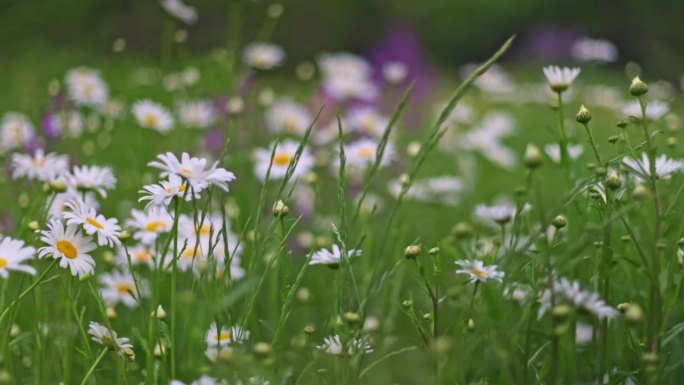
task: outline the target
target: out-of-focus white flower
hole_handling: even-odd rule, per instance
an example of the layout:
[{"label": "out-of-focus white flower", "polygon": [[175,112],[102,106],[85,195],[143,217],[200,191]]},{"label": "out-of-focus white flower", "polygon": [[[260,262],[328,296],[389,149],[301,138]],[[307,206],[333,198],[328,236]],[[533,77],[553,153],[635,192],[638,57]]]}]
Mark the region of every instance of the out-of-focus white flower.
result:
[{"label": "out-of-focus white flower", "polygon": [[335,54],[323,54],[319,56],[318,62],[323,78],[323,88],[329,95],[338,100],[357,99],[370,101],[375,99],[378,94],[378,89],[373,83],[371,77],[371,66],[366,60],[356,55],[348,53],[337,53]]},{"label": "out-of-focus white flower", "polygon": [[[333,268],[337,268],[339,265],[342,258],[342,251],[338,245],[333,244],[330,250],[324,249],[319,250],[312,254],[309,264],[311,265],[322,264],[327,265]],[[359,256],[363,253],[361,250],[352,249],[347,251],[348,258]]]},{"label": "out-of-focus white flower", "polygon": [[132,218],[127,221],[127,225],[131,227],[134,231],[134,238],[140,241],[144,244],[149,245],[153,244],[159,235],[170,231],[173,223],[173,221],[171,217],[164,208],[152,206],[143,211],[133,209],[131,213]]},{"label": "out-of-focus white flower", "polygon": [[0,123],[0,148],[7,150],[11,150],[26,145],[35,135],[35,128],[28,118],[28,117],[20,113],[12,112],[7,112],[3,117]]},{"label": "out-of-focus white flower", "polygon": [[107,197],[107,190],[113,189],[116,184],[116,180],[110,167],[106,167],[93,165],[94,166],[74,166],[71,172],[63,174],[64,179],[69,187],[78,190],[93,191],[98,193],[103,197]]},{"label": "out-of-focus white flower", "polygon": [[552,287],[546,289],[542,292],[539,300],[540,306],[537,317],[541,318],[545,312],[551,308],[552,304],[552,296],[555,296],[555,306],[564,301],[570,302],[574,306],[595,316],[600,319],[608,319],[613,318],[618,315],[617,310],[607,305],[596,293],[583,290],[578,281],[571,281],[566,278],[562,278],[553,282]]},{"label": "out-of-focus white flower", "polygon": [[181,0],[161,0],[160,3],[163,9],[173,17],[177,18],[184,23],[190,25],[195,24],[198,18],[197,12],[195,7],[188,6]]},{"label": "out-of-focus white flower", "polygon": [[210,102],[206,101],[187,101],[189,102],[184,102],[179,105],[177,110],[180,123],[184,126],[192,128],[206,128],[213,124],[215,120],[214,110]]},{"label": "out-of-focus white flower", "polygon": [[583,62],[591,61],[608,62],[613,62],[617,60],[618,54],[617,48],[614,44],[607,40],[599,39],[584,38],[577,41],[572,45],[571,52],[573,57],[577,60]]},{"label": "out-of-focus white flower", "polygon": [[[646,116],[648,119],[655,120],[659,119],[669,111],[670,107],[668,103],[659,101],[649,101],[646,106]],[[639,101],[635,100],[623,106],[622,111],[625,115],[639,119],[643,119],[643,115]]]},{"label": "out-of-focus white flower", "polygon": [[[378,154],[379,139],[363,138],[348,144],[343,145],[346,158],[346,162],[347,166],[354,167],[362,170],[374,163]],[[381,167],[386,165],[391,161],[395,154],[394,146],[388,142],[385,146],[382,156],[379,163]],[[339,162],[339,157],[336,161]]]},{"label": "out-of-focus white flower", "polygon": [[340,355],[345,354],[352,355],[363,352],[364,353],[372,353],[373,349],[368,342],[361,338],[353,338],[345,344],[342,343],[339,335],[333,335],[328,337],[325,337],[322,345],[317,346],[317,348],[331,355]]},{"label": "out-of-focus white flower", "polygon": [[48,225],[47,230],[40,231],[41,237],[41,241],[48,245],[41,247],[38,251],[39,257],[43,258],[48,256],[59,259],[59,266],[65,269],[69,268],[72,275],[81,277],[87,275],[92,275],[94,272],[95,260],[88,254],[96,248],[91,237],[81,235],[80,228],[76,225],[69,225],[65,227],[61,221],[53,220]]},{"label": "out-of-focus white flower", "polygon": [[9,275],[9,271],[20,271],[31,275],[35,275],[36,271],[33,267],[25,264],[27,262],[35,258],[36,253],[36,249],[32,247],[24,245],[24,241],[20,240],[15,240],[9,237],[2,237],[0,240],[0,278],[7,279]]},{"label": "out-of-focus white flower", "polygon": [[33,156],[25,154],[20,154],[16,153],[12,155],[12,161],[11,165],[12,171],[12,178],[16,179],[22,177],[32,180],[37,180],[45,182],[52,182],[60,175],[67,171],[69,166],[69,161],[67,156],[63,155],[59,155],[52,153],[45,154],[43,149],[38,149]]},{"label": "out-of-focus white flower", "polygon": [[157,131],[163,133],[170,131],[173,127],[173,118],[169,111],[161,105],[150,100],[145,99],[135,103],[132,108],[132,112],[139,126]]},{"label": "out-of-focus white flower", "polygon": [[[128,308],[134,308],[138,306],[136,285],[133,276],[129,273],[122,273],[114,271],[110,273],[103,273],[99,275],[98,280],[104,286],[101,292],[102,298],[108,306],[113,306],[120,302]],[[146,290],[145,281],[139,281],[139,288],[141,291],[140,296],[146,295]]]},{"label": "out-of-focus white flower", "polygon": [[[673,173],[682,171],[684,168],[684,161],[679,160],[669,159],[664,153],[655,159],[655,173],[658,178],[665,179],[669,179]],[[650,161],[649,157],[646,153],[642,153],[641,160],[624,157],[623,162],[626,166],[633,170],[642,179],[646,179],[651,175],[650,170]]]},{"label": "out-of-focus white flower", "polygon": [[490,279],[502,281],[505,272],[498,271],[496,265],[485,266],[482,260],[459,260],[454,262],[462,268],[456,270],[456,273],[465,274],[469,275],[471,282],[485,282]]},{"label": "out-of-focus white flower", "polygon": [[364,107],[351,110],[345,120],[345,123],[356,132],[373,137],[378,137],[382,136],[389,122],[389,118],[379,113],[376,109],[369,107]]},{"label": "out-of-focus white flower", "polygon": [[[465,185],[462,179],[455,177],[445,175],[416,181],[411,185],[405,196],[408,198],[427,203],[452,205],[453,206],[457,205],[459,201],[459,194],[464,189]],[[402,190],[402,186],[401,182],[397,180],[389,185],[389,190],[393,195],[398,196]]]},{"label": "out-of-focus white flower", "polygon": [[126,248],[122,246],[118,248],[117,260],[117,264],[122,267],[128,268],[128,258],[130,255],[130,265],[146,265],[150,267],[154,267],[154,253],[150,246],[142,244],[140,244],[128,248],[128,256],[126,253]]},{"label": "out-of-focus white flower", "polygon": [[583,346],[588,345],[592,341],[593,337],[593,328],[591,325],[582,323],[577,323],[576,327],[575,338],[575,343],[579,346]]},{"label": "out-of-focus white flower", "polygon": [[493,222],[498,225],[507,223],[509,221],[515,216],[517,209],[515,206],[508,204],[501,204],[488,206],[483,204],[478,204],[475,210],[475,214],[480,220]]},{"label": "out-of-focus white flower", "polygon": [[[270,171],[269,180],[282,179],[286,174],[287,170],[294,158],[300,143],[290,140],[286,140],[280,143],[275,143],[271,145],[276,147],[271,165],[271,150],[263,149],[258,149],[254,151],[255,161],[255,173],[263,182],[266,178],[269,166],[271,167]],[[315,160],[306,147],[302,151],[291,178],[297,178],[304,175],[309,172]]]},{"label": "out-of-focus white flower", "polygon": [[225,327],[226,326],[219,327],[212,325],[208,331],[205,338],[207,346],[212,347],[239,344],[243,343],[249,339],[250,335],[249,331],[239,326]]},{"label": "out-of-focus white flower", "polygon": [[[552,144],[548,144],[544,146],[544,151],[550,159],[556,163],[560,163],[560,147],[558,143],[554,143]],[[584,147],[580,144],[569,144],[567,149],[569,157],[573,160],[576,159],[584,153]]]},{"label": "out-of-focus white flower", "polygon": [[564,92],[573,82],[580,73],[581,72],[580,68],[575,67],[571,68],[567,67],[561,67],[553,65],[542,68],[542,69],[552,90],[556,92]]},{"label": "out-of-focus white flower", "polygon": [[96,106],[100,106],[106,103],[108,98],[108,87],[105,81],[103,80],[99,71],[88,67],[78,67],[68,71],[65,77],[65,83],[68,95],[71,100],[78,105]]},{"label": "out-of-focus white flower", "polygon": [[383,64],[382,71],[383,77],[388,83],[393,84],[399,84],[403,82],[408,74],[408,67],[403,62],[395,61],[391,61]]},{"label": "out-of-focus white flower", "polygon": [[302,105],[290,99],[283,98],[275,101],[268,107],[265,118],[268,128],[274,133],[286,133],[296,135],[303,135],[306,131],[312,121],[312,117],[308,110]]},{"label": "out-of-focus white flower", "polygon": [[281,47],[271,43],[252,43],[245,47],[243,54],[243,61],[251,67],[261,70],[269,70],[281,65],[285,57],[285,53]]},{"label": "out-of-focus white flower", "polygon": [[134,361],[135,357],[133,350],[133,345],[130,343],[128,338],[119,338],[116,332],[96,322],[90,322],[88,332],[88,334],[92,336],[92,340],[109,348],[123,357],[127,357]]}]

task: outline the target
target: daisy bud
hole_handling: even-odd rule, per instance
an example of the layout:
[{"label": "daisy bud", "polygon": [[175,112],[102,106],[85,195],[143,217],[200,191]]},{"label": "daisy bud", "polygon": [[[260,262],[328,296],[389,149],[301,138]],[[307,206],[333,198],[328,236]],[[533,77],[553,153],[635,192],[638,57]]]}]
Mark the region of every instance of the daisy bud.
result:
[{"label": "daisy bud", "polygon": [[462,222],[458,223],[454,226],[453,231],[454,235],[459,239],[463,239],[468,238],[473,235],[473,228],[469,223],[465,222]]},{"label": "daisy bud", "polygon": [[407,309],[412,307],[413,305],[413,301],[409,299],[402,301],[402,306]]},{"label": "daisy bud", "polygon": [[311,324],[304,326],[304,332],[309,335],[313,334],[315,331],[315,326]]},{"label": "daisy bud", "polygon": [[571,306],[566,304],[561,304],[563,305],[559,305],[555,306],[552,310],[552,313],[553,317],[558,318],[564,318],[571,314],[573,310]]},{"label": "daisy bud", "polygon": [[648,191],[646,187],[642,185],[636,185],[632,193],[633,198],[637,200],[641,200],[645,198],[648,194]]},{"label": "daisy bud", "polygon": [[357,323],[361,321],[361,318],[359,314],[355,312],[346,312],[343,316],[344,320],[349,323],[353,324]]},{"label": "daisy bud", "polygon": [[562,215],[558,215],[553,219],[552,224],[556,229],[560,229],[566,227],[567,225],[567,219]]},{"label": "daisy bud", "polygon": [[297,296],[298,300],[304,303],[305,303],[309,302],[311,298],[311,294],[309,289],[305,287],[301,287],[297,292]]},{"label": "daisy bud", "polygon": [[432,320],[433,316],[431,312],[428,312],[423,314],[423,319],[427,321],[428,321]]},{"label": "daisy bud", "polygon": [[543,156],[541,152],[538,147],[532,144],[528,144],[528,145],[525,151],[524,158],[524,165],[528,168],[532,170],[540,167],[543,163]]},{"label": "daisy bud", "polygon": [[408,145],[406,150],[407,154],[409,157],[413,157],[417,156],[421,149],[421,143],[417,141],[413,141]]},{"label": "daisy bud", "polygon": [[225,346],[224,346],[219,349],[217,360],[224,362],[229,362],[233,360],[234,356],[234,352],[233,348]]},{"label": "daisy bud", "polygon": [[161,304],[159,305],[158,305],[157,309],[150,314],[150,317],[156,318],[161,320],[166,318],[167,314]]},{"label": "daisy bud", "polygon": [[124,242],[130,238],[131,236],[131,235],[128,231],[124,230],[122,230],[119,235],[118,237],[120,241]]},{"label": "daisy bud", "polygon": [[315,74],[315,68],[313,64],[310,62],[306,61],[301,63],[296,67],[295,71],[297,76],[300,80],[305,81],[310,80]]},{"label": "daisy bud", "polygon": [[612,144],[615,144],[619,139],[619,137],[615,135],[608,137],[608,142]]},{"label": "daisy bud", "polygon": [[18,336],[21,332],[21,330],[18,324],[12,324],[11,328],[10,329],[10,337],[12,337],[13,338]]},{"label": "daisy bud", "polygon": [[627,243],[631,241],[631,237],[628,235],[624,235],[621,237],[621,241],[624,243]]},{"label": "daisy bud", "polygon": [[656,247],[661,250],[665,250],[667,247],[667,243],[661,241],[656,244]]},{"label": "daisy bud", "polygon": [[629,322],[633,324],[640,322],[643,318],[643,311],[641,307],[639,305],[635,304],[629,304],[625,312],[625,319]]},{"label": "daisy bud", "polygon": [[36,221],[32,221],[28,223],[28,228],[33,231],[37,231],[40,227],[38,222]]},{"label": "daisy bud", "polygon": [[668,137],[666,141],[667,145],[670,147],[675,147],[677,144],[677,138],[675,137]]},{"label": "daisy bud", "polygon": [[592,116],[589,110],[583,105],[582,104],[579,110],[576,115],[576,121],[582,124],[586,124],[590,122],[592,118]]},{"label": "daisy bud", "polygon": [[642,361],[646,364],[655,365],[659,362],[659,358],[657,354],[652,352],[647,352],[649,353],[645,353],[642,357]]},{"label": "daisy bud", "polygon": [[411,180],[408,174],[404,173],[403,175],[402,173],[399,179],[402,186],[405,186],[410,185],[411,181]]},{"label": "daisy bud", "polygon": [[617,127],[622,129],[626,128],[629,124],[628,122],[624,120],[621,120],[616,123],[616,125]]},{"label": "daisy bud", "polygon": [[183,29],[180,29],[176,31],[174,35],[174,39],[176,43],[184,43],[186,40],[187,42],[188,35],[187,31]]},{"label": "daisy bud", "polygon": [[307,183],[312,185],[316,183],[318,179],[317,175],[314,171],[307,173],[305,179]]},{"label": "daisy bud", "polygon": [[281,17],[284,11],[284,7],[282,4],[278,3],[272,3],[267,9],[267,16],[275,19]]},{"label": "daisy bud", "polygon": [[259,93],[258,98],[259,103],[263,106],[267,106],[271,104],[275,98],[275,92],[271,89],[268,88],[263,90]]},{"label": "daisy bud", "polygon": [[117,53],[119,53],[123,51],[126,47],[126,40],[122,38],[119,38],[115,39],[112,45],[112,50]]},{"label": "daisy bud", "polygon": [[639,76],[635,76],[633,79],[631,84],[629,88],[630,94],[634,96],[641,96],[647,93],[648,91],[648,85],[639,78]]},{"label": "daisy bud", "polygon": [[65,181],[59,179],[52,182],[51,181],[50,188],[51,188],[53,192],[60,193],[65,192],[67,188]]},{"label": "daisy bud", "polygon": [[404,253],[405,258],[410,259],[414,259],[420,255],[421,251],[421,247],[418,245],[410,245],[405,248]]},{"label": "daisy bud", "polygon": [[154,356],[158,358],[159,358],[163,357],[166,353],[166,348],[164,345],[164,344],[158,342],[155,346],[154,351]]},{"label": "daisy bud", "polygon": [[606,176],[607,174],[607,169],[604,167],[596,167],[594,171],[597,176],[602,177]]},{"label": "daisy bud", "polygon": [[255,354],[261,356],[265,356],[269,355],[272,351],[272,347],[269,343],[263,342],[257,342],[254,346],[253,350]]},{"label": "daisy bud", "polygon": [[623,313],[629,308],[630,304],[631,303],[621,303],[616,306],[616,309],[622,313]]},{"label": "daisy bud", "polygon": [[611,173],[605,180],[606,186],[612,190],[616,190],[620,188],[622,184],[622,182],[619,176],[615,172],[611,172]]},{"label": "daisy bud", "polygon": [[273,209],[273,215],[278,218],[282,218],[286,216],[289,212],[289,207],[281,200],[279,200],[274,204]]},{"label": "daisy bud", "polygon": [[475,330],[476,326],[476,325],[473,319],[471,317],[468,321],[467,326],[468,330],[471,331]]},{"label": "daisy bud", "polygon": [[434,256],[440,253],[440,248],[438,247],[433,247],[427,252],[431,255]]},{"label": "daisy bud", "polygon": [[226,105],[227,111],[231,114],[240,114],[244,109],[244,102],[242,98],[236,96],[229,99]]},{"label": "daisy bud", "polygon": [[433,353],[440,355],[448,354],[452,348],[452,344],[450,339],[443,336],[441,336],[432,342],[431,347]]},{"label": "daisy bud", "polygon": [[107,307],[105,311],[107,318],[114,319],[112,318],[116,318],[117,314],[114,308],[112,307]]}]

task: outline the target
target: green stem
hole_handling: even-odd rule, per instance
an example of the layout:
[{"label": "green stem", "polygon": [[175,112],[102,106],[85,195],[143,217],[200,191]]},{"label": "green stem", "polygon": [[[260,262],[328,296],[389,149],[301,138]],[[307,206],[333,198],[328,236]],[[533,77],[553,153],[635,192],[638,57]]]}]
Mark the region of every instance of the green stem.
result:
[{"label": "green stem", "polygon": [[87,382],[89,378],[93,373],[98,365],[104,357],[108,350],[108,348],[104,348],[98,356],[97,358],[84,377],[80,384],[81,385],[85,385]]},{"label": "green stem", "polygon": [[593,136],[593,134],[587,123],[583,123],[583,125],[587,133],[589,142],[592,148],[598,164],[601,165],[603,164],[599,153],[597,145]]},{"label": "green stem", "polygon": [[58,259],[54,259],[52,263],[48,267],[33,283],[33,284],[21,293],[0,315],[0,324],[9,313],[9,311],[12,309],[27,295],[36,287],[42,282],[45,277],[52,269],[58,262]]}]

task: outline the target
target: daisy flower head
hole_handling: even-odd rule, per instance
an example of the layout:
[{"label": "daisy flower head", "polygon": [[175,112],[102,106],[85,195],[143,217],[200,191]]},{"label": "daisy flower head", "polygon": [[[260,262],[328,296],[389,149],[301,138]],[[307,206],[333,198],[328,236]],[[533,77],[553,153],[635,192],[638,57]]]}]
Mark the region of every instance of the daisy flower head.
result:
[{"label": "daisy flower head", "polygon": [[183,152],[180,160],[171,152],[158,155],[156,160],[148,163],[148,166],[162,170],[161,176],[164,177],[174,174],[188,181],[193,193],[199,193],[210,186],[215,186],[225,191],[228,191],[228,183],[236,179],[235,175],[231,172],[218,166],[218,162],[215,162],[208,168],[208,160],[204,158],[192,157],[187,153]]},{"label": "daisy flower head", "polygon": [[66,172],[69,166],[69,161],[67,156],[63,155],[59,155],[52,153],[45,154],[43,149],[37,149],[33,156],[26,154],[20,154],[16,153],[12,154],[11,166],[12,170],[12,178],[15,179],[23,177],[30,180],[37,180],[45,182],[52,182],[60,175]]},{"label": "daisy flower head", "polygon": [[[346,158],[346,162],[348,166],[360,169],[364,169],[374,163],[378,155],[378,148],[380,141],[376,139],[366,138],[361,138],[351,143],[343,145]],[[395,152],[394,147],[391,143],[386,143],[379,165],[384,166],[388,164],[394,156]]]},{"label": "daisy flower head", "polygon": [[99,246],[112,246],[120,244],[119,236],[121,232],[121,228],[118,224],[118,220],[114,218],[107,219],[102,215],[97,213],[95,208],[87,204],[80,199],[75,199],[65,204],[69,211],[64,212],[63,216],[68,225],[81,225],[88,235],[97,235],[97,242]]},{"label": "daisy flower head", "polygon": [[36,270],[29,265],[23,264],[35,258],[36,249],[32,247],[24,245],[24,241],[20,240],[15,240],[9,237],[4,237],[0,239],[0,278],[7,279],[9,275],[9,271],[20,271],[35,276]]},{"label": "daisy flower head", "polygon": [[178,106],[177,111],[180,123],[185,127],[202,129],[211,126],[215,121],[215,114],[214,109],[211,103],[207,101],[187,101],[182,103]]},{"label": "daisy flower head", "polygon": [[244,343],[249,339],[250,335],[249,331],[239,326],[225,327],[217,327],[216,325],[212,325],[208,331],[205,338],[207,346],[211,347],[231,345]]},{"label": "daisy flower head", "polygon": [[[258,149],[254,152],[255,162],[255,173],[262,181],[266,181],[266,176],[270,169],[269,180],[275,180],[284,178],[290,165],[294,162],[300,143],[292,140],[285,140],[279,143],[273,143],[271,148],[275,147],[271,163],[271,157],[272,151],[265,149]],[[297,162],[292,174],[292,178],[297,178],[306,174],[314,166],[314,159],[308,148],[304,147]]]},{"label": "daisy flower head", "polygon": [[11,150],[26,145],[35,135],[35,128],[28,118],[28,117],[23,114],[14,112],[9,112],[5,114],[0,122],[0,148],[7,150]]},{"label": "daisy flower head", "polygon": [[379,92],[371,78],[372,70],[370,63],[360,56],[348,53],[337,53],[333,54],[323,54],[318,57],[318,64],[323,76],[323,89],[333,98],[340,101],[351,99],[357,99],[369,101],[375,100]]},{"label": "daisy flower head", "polygon": [[381,114],[373,108],[369,107],[363,107],[352,110],[345,121],[353,129],[361,134],[373,137],[381,137],[383,134],[389,122],[389,119]]},{"label": "daisy flower head", "polygon": [[617,60],[618,54],[617,47],[611,42],[607,40],[599,39],[584,38],[575,42],[572,46],[571,53],[574,58],[582,62],[594,61],[599,62],[613,62]]},{"label": "daisy flower head", "polygon": [[92,340],[114,351],[121,356],[134,360],[135,358],[133,347],[128,338],[118,337],[116,332],[96,322],[89,322],[88,334],[92,336]]},{"label": "daisy flower head", "polygon": [[138,244],[127,249],[122,246],[118,248],[117,260],[117,264],[122,267],[128,267],[128,259],[130,255],[130,265],[146,265],[150,267],[154,267],[154,252],[149,246],[142,244]]},{"label": "daisy flower head", "polygon": [[[663,116],[670,110],[670,106],[668,103],[660,101],[649,101],[646,105],[646,118],[652,120],[658,120]],[[635,100],[628,103],[623,106],[622,111],[623,114],[638,120],[643,120],[643,115],[639,101]]]},{"label": "daisy flower head", "polygon": [[134,229],[134,239],[138,240],[146,245],[150,245],[154,243],[160,234],[168,232],[172,229],[173,219],[164,208],[152,206],[143,211],[132,209],[131,214],[132,218],[127,221],[127,225]]},{"label": "daisy flower head", "polygon": [[581,69],[577,67],[561,67],[553,65],[542,68],[543,72],[546,77],[550,87],[554,92],[561,93],[569,88],[569,87],[580,73]]},{"label": "daisy flower head", "polygon": [[[673,173],[681,172],[684,168],[684,161],[672,159],[668,158],[664,153],[655,159],[655,177],[662,179],[670,179]],[[627,157],[623,157],[623,164],[636,173],[639,179],[646,179],[650,177],[651,173],[649,156],[645,153],[642,153],[640,160]]]},{"label": "daisy flower head", "polygon": [[267,125],[271,132],[276,133],[285,133],[300,136],[306,132],[313,119],[306,107],[288,98],[282,98],[271,103],[266,112],[265,120]]},{"label": "daisy flower head", "polygon": [[[544,151],[551,160],[556,163],[560,163],[560,146],[557,142],[552,144],[548,144],[544,146]],[[581,156],[584,152],[584,147],[580,144],[569,144],[567,149],[570,159],[574,160]]]},{"label": "daisy flower head", "polygon": [[171,130],[174,124],[172,115],[167,109],[160,104],[147,99],[138,101],[133,105],[132,112],[138,125],[144,128],[152,129],[161,133],[165,133]]},{"label": "daisy flower head", "polygon": [[[324,249],[319,250],[312,254],[309,264],[311,265],[322,264],[326,265],[334,269],[338,268],[340,264],[342,257],[342,251],[337,244],[333,244],[330,250]],[[359,256],[362,254],[362,250],[351,249],[347,251],[348,258]]]},{"label": "daisy flower head", "polygon": [[481,204],[477,204],[475,211],[475,215],[481,220],[489,222],[493,222],[496,224],[501,225],[505,224],[511,220],[515,215],[517,211],[516,207],[509,204],[487,205]]},{"label": "daisy flower head", "polygon": [[[115,271],[110,273],[104,273],[98,276],[99,281],[103,286],[101,293],[102,298],[107,305],[113,306],[118,303],[121,303],[129,308],[134,308],[138,306],[138,302],[136,285],[133,276],[129,273],[123,273]],[[139,290],[144,291],[143,281],[141,280]],[[141,291],[140,295],[144,295],[145,293]]]},{"label": "daisy flower head", "polygon": [[168,175],[168,180],[162,181],[158,184],[153,184],[145,186],[138,192],[143,195],[138,202],[148,201],[147,206],[164,206],[168,207],[173,197],[183,198],[187,201],[200,198],[200,192],[193,189],[193,192],[187,190],[187,184],[182,178],[175,174]]},{"label": "daisy flower head", "polygon": [[468,274],[471,282],[485,282],[490,279],[500,281],[502,281],[505,272],[498,271],[496,265],[485,266],[482,260],[459,260],[454,262],[462,268],[455,270],[457,274]]},{"label": "daisy flower head", "polygon": [[196,23],[198,18],[197,11],[195,7],[188,6],[181,0],[161,0],[160,3],[161,7],[171,16],[175,18],[188,25],[192,25]]},{"label": "daisy flower head", "polygon": [[100,166],[92,165],[94,166],[74,166],[71,172],[64,173],[63,176],[68,186],[69,187],[77,190],[88,191],[92,191],[96,192],[103,197],[107,197],[107,190],[110,190],[114,188],[116,184],[116,180],[110,167]]},{"label": "daisy flower head", "polygon": [[81,235],[79,225],[64,225],[60,220],[50,220],[47,230],[40,231],[41,237],[41,241],[47,245],[40,248],[38,251],[40,258],[51,256],[58,259],[60,267],[65,269],[69,268],[72,275],[82,277],[80,276],[92,275],[94,271],[95,262],[89,253],[97,248],[90,237]]},{"label": "daisy flower head", "polygon": [[268,70],[279,66],[284,62],[285,54],[282,48],[272,43],[253,43],[246,46],[243,52],[243,61],[248,65],[259,70]]},{"label": "daisy flower head", "polygon": [[68,96],[76,105],[97,106],[105,104],[108,98],[108,86],[102,78],[98,70],[86,67],[77,67],[68,71],[65,77],[65,83]]},{"label": "daisy flower head", "polygon": [[331,336],[325,337],[322,345],[317,346],[317,348],[331,355],[340,355],[344,354],[353,355],[359,353],[372,353],[373,349],[368,342],[361,338],[354,338],[348,341],[346,348],[342,342],[339,335],[333,335]]}]

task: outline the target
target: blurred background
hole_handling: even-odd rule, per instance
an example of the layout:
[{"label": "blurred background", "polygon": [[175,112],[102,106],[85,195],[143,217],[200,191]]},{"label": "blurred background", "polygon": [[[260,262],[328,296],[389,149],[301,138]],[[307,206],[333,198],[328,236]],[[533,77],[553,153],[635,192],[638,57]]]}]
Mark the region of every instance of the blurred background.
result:
[{"label": "blurred background", "polygon": [[[579,0],[571,1],[549,0],[349,0],[339,1],[298,0],[283,1],[284,13],[271,40],[286,47],[289,65],[293,66],[302,60],[309,60],[322,50],[334,51],[343,50],[367,54],[391,37],[414,42],[428,60],[439,68],[447,69],[485,57],[508,36],[517,33],[518,39],[507,61],[527,61],[562,62],[568,59],[573,41],[583,37],[608,39],[618,47],[619,57],[615,65],[624,65],[627,61],[647,62],[654,76],[678,82],[684,67],[684,34],[680,25],[684,9],[682,0]],[[85,60],[92,55],[112,55],[112,42],[119,37],[126,40],[128,52],[146,56],[158,54],[166,17],[158,1],[148,0],[4,0],[0,14],[0,68],[6,69],[11,63],[39,55],[49,62],[51,55],[72,57]],[[273,1],[227,0],[187,0],[186,4],[198,8],[199,22],[187,27],[189,51],[208,52],[225,44],[231,34],[240,33],[242,43],[253,40],[262,25],[266,9]]]}]

